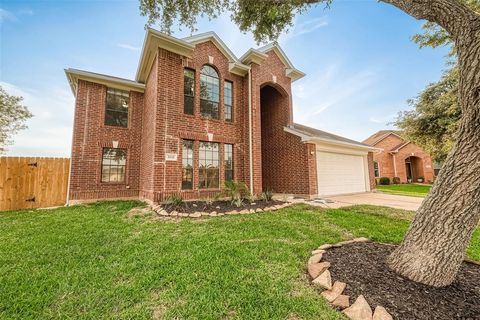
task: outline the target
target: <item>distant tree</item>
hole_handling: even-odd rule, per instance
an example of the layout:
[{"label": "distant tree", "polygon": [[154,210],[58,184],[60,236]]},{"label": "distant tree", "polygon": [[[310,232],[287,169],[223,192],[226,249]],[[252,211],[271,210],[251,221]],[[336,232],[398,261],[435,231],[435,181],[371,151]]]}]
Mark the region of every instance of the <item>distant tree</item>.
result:
[{"label": "distant tree", "polygon": [[[448,57],[449,68],[438,82],[430,84],[414,99],[409,100],[409,104],[414,110],[400,112],[395,122],[396,126],[401,129],[405,138],[417,144],[430,153],[435,160],[441,162],[445,160],[454,143],[456,133],[460,124],[461,116],[461,107],[458,98],[459,74],[457,59],[453,40],[445,30],[435,23],[428,21],[422,27],[423,32],[413,36],[412,39],[420,48],[429,47],[449,46],[451,48]],[[463,0],[475,12],[480,12],[480,0]]]},{"label": "distant tree", "polygon": [[[462,111],[462,119],[458,129],[457,138],[430,192],[421,205],[402,243],[389,257],[388,264],[392,270],[412,280],[434,286],[445,286],[452,283],[462,263],[472,235],[480,220],[480,131],[478,127],[480,120],[480,15],[470,8],[461,0],[380,0],[396,7],[417,19],[424,19],[439,25],[449,36],[455,44],[455,51],[458,58],[459,86],[459,99]],[[140,0],[140,9],[142,14],[148,16],[149,25],[160,21],[161,30],[168,33],[175,21],[194,29],[197,17],[203,15],[213,18],[226,11],[230,11],[232,21],[238,25],[241,31],[251,31],[257,41],[276,40],[280,34],[292,25],[295,14],[304,12],[317,3],[330,4],[332,0],[170,0]]]},{"label": "distant tree", "polygon": [[10,95],[0,86],[0,154],[4,153],[7,149],[6,146],[12,143],[12,136],[21,130],[27,128],[25,121],[33,116],[31,112],[28,111],[27,107],[22,105],[23,97]]},{"label": "distant tree", "polygon": [[413,110],[400,112],[394,124],[401,130],[404,137],[420,146],[429,153],[435,161],[441,162],[445,160],[454,143],[457,131],[459,127],[462,114],[460,104],[458,100],[458,67],[454,67],[446,72],[438,82],[429,85],[421,92],[417,98],[408,101],[409,105],[413,107]]}]

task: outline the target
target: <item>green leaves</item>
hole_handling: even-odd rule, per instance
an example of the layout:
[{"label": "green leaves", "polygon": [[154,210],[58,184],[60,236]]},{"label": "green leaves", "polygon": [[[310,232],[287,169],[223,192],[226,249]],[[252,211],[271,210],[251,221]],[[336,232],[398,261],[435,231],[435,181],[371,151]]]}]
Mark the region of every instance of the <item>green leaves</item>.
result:
[{"label": "green leaves", "polygon": [[232,21],[237,24],[242,32],[252,32],[257,42],[276,41],[282,32],[283,32],[293,25],[294,18],[296,14],[300,14],[307,10],[310,6],[322,3],[329,5],[333,0],[310,1],[306,0],[266,0],[262,1],[252,0],[180,0],[176,1],[172,0],[140,0],[140,10],[142,15],[148,17],[148,26],[158,23],[161,31],[170,34],[173,25],[177,23],[181,26],[186,26],[192,32],[196,31],[195,25],[198,17],[207,17],[212,20],[223,13],[230,12]]},{"label": "green leaves", "polygon": [[402,130],[405,138],[419,145],[432,155],[435,160],[440,161],[445,159],[452,146],[460,122],[461,114],[461,109],[458,97],[459,73],[458,68],[456,66],[446,72],[438,82],[431,84],[420,93],[418,97],[409,101],[409,103],[414,109],[410,111],[400,112],[394,124]]},{"label": "green leaves", "polygon": [[0,154],[6,151],[5,146],[12,143],[11,137],[19,131],[23,129],[27,128],[25,121],[34,115],[24,106],[20,103],[24,100],[22,97],[10,95],[0,86]]}]

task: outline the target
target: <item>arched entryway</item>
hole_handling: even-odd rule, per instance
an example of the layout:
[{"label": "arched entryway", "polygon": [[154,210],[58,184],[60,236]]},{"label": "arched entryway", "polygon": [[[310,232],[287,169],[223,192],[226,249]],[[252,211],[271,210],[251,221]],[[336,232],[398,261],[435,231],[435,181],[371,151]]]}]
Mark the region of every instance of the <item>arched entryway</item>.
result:
[{"label": "arched entryway", "polygon": [[412,182],[418,182],[419,177],[420,178],[424,179],[423,161],[421,158],[414,156],[410,156],[405,159],[405,166],[407,182],[411,183]]},{"label": "arched entryway", "polygon": [[284,127],[288,125],[290,119],[289,96],[282,88],[274,84],[263,84],[260,90],[261,138],[262,170],[262,189],[277,192],[285,192],[285,185],[282,180],[286,178],[282,172],[286,172],[283,167],[287,162],[285,148],[283,143],[281,143],[285,134]]}]

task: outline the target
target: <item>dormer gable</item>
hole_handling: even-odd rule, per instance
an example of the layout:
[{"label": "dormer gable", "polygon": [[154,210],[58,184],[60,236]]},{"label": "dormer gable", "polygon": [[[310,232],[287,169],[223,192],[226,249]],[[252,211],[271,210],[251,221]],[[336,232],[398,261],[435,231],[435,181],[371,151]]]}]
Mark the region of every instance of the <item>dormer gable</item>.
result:
[{"label": "dormer gable", "polygon": [[239,59],[244,63],[254,63],[261,64],[268,56],[269,52],[274,52],[278,57],[285,67],[285,76],[291,78],[292,82],[297,80],[305,76],[306,74],[295,68],[285,53],[278,44],[271,43],[257,49],[250,49]]}]

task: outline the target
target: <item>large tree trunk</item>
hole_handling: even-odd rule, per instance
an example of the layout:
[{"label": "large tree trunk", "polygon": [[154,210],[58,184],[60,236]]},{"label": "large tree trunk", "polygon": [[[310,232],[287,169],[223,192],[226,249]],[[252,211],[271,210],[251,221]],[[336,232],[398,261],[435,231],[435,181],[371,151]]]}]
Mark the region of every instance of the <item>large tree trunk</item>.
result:
[{"label": "large tree trunk", "polygon": [[412,280],[437,287],[449,285],[453,282],[463,260],[472,235],[480,220],[480,16],[467,9],[455,0],[383,0],[396,6],[417,18],[424,18],[438,23],[450,33],[455,41],[458,53],[460,73],[460,102],[462,106],[462,119],[456,141],[441,170],[430,193],[422,203],[402,243],[388,258],[388,264],[392,270]]}]

